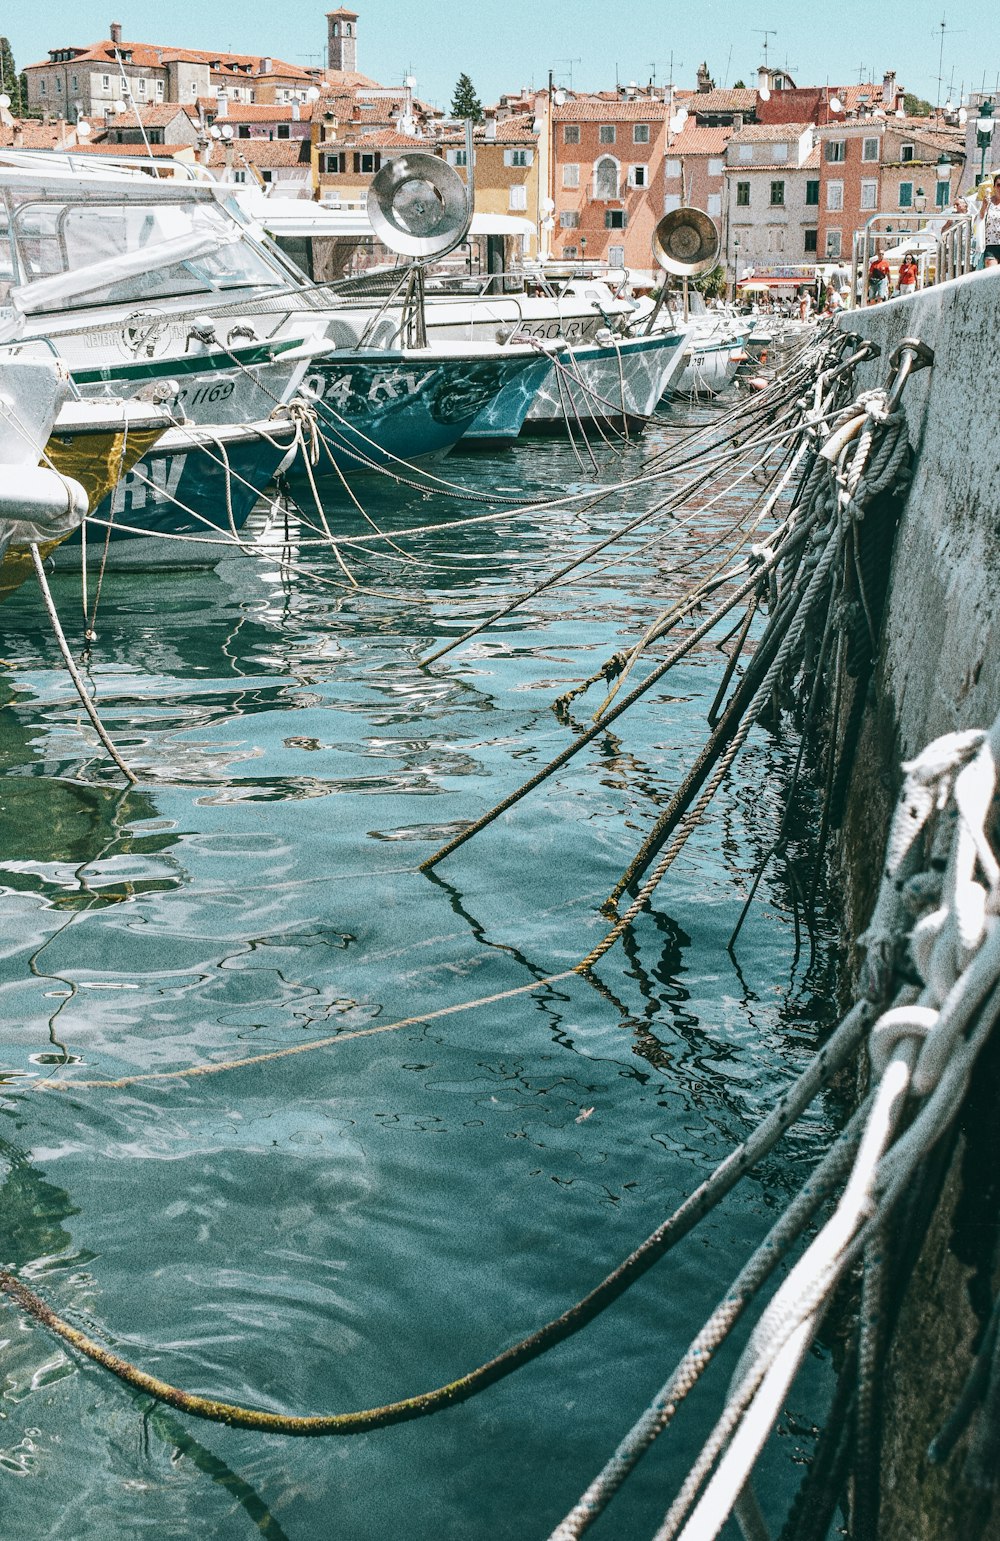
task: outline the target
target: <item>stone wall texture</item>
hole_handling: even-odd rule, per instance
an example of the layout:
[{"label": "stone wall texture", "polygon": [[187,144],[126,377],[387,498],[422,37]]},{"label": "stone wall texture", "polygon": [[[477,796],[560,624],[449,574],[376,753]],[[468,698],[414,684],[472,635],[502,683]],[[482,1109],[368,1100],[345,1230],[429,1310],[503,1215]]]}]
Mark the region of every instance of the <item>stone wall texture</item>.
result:
[{"label": "stone wall texture", "polygon": [[[842,318],[842,325],[879,343],[883,355],[858,371],[862,388],[884,383],[891,351],[906,337],[916,337],[935,350],[934,366],[910,377],[902,399],[916,456],[914,477],[897,530],[879,660],[851,780],[839,854],[846,895],[845,931],[855,937],[863,927],[872,902],[889,816],[899,784],[899,764],[943,732],[990,724],[1000,709],[1000,271],[984,272]],[[944,1153],[946,1168],[941,1194],[913,1275],[901,1301],[883,1387],[881,1541],[1000,1541],[1000,1499],[971,1489],[963,1474],[966,1439],[943,1466],[932,1468],[925,1453],[964,1382],[996,1278],[998,1053],[981,1070],[971,1110],[953,1150]]]}]

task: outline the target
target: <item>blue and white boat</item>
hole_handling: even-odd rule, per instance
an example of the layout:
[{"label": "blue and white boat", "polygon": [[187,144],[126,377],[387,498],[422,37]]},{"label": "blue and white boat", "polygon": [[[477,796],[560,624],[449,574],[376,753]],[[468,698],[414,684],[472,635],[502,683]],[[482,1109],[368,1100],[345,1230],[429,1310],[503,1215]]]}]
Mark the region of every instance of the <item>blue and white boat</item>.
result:
[{"label": "blue and white boat", "polygon": [[242,532],[262,493],[295,456],[299,441],[297,423],[287,415],[249,424],[222,424],[210,427],[181,426],[168,429],[149,452],[121,477],[112,492],[91,513],[81,530],[56,551],[54,559],[56,567],[90,566],[113,570],[213,566],[227,556],[249,548]]}]

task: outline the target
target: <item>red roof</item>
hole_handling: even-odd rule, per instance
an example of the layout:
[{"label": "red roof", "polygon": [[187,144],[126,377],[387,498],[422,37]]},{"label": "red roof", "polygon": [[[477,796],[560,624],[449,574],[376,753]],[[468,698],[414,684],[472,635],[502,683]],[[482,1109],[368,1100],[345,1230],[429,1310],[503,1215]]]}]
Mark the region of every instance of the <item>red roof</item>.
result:
[{"label": "red roof", "polygon": [[693,117],[689,117],[682,131],[673,138],[668,148],[668,153],[678,155],[702,154],[711,156],[724,154],[727,145],[734,131],[731,127],[723,127],[711,128],[698,126]]},{"label": "red roof", "polygon": [[[290,104],[260,104],[227,103],[216,119],[218,123],[232,122],[269,123],[294,121],[295,111]],[[299,110],[300,119],[307,122],[310,115],[309,104],[303,104],[307,111]]]},{"label": "red roof", "polygon": [[85,142],[74,147],[73,154],[82,153],[102,155],[117,157],[168,158],[185,151],[191,153],[192,145],[174,145],[152,144],[148,148],[143,144],[122,144],[102,142],[95,143]]},{"label": "red roof", "polygon": [[637,98],[615,99],[579,98],[554,107],[553,116],[556,122],[594,121],[611,123],[618,121],[664,121],[667,115],[667,105],[662,98]]},{"label": "red roof", "polygon": [[735,88],[733,89],[714,89],[708,92],[694,94],[694,96],[686,99],[687,109],[697,115],[727,113],[750,113],[756,111],[758,94],[754,88]]},{"label": "red roof", "polygon": [[34,149],[48,149],[61,147],[64,132],[73,132],[65,122],[47,124],[34,120],[15,120],[9,127],[0,122],[0,147],[13,148],[16,137],[20,139],[19,148]]},{"label": "red roof", "polygon": [[[243,139],[230,141],[235,167],[242,162],[262,168],[292,167],[310,164],[310,143],[305,139],[271,141],[263,139]],[[226,143],[213,140],[208,164],[214,168],[226,164]]]},{"label": "red roof", "polygon": [[431,146],[429,141],[415,137],[401,134],[394,129],[382,128],[374,131],[354,135],[352,141],[365,146],[390,147],[402,147],[429,151]]},{"label": "red roof", "polygon": [[[161,68],[170,62],[185,62],[206,63],[218,73],[230,71],[256,77],[264,73],[262,67],[266,60],[271,64],[269,73],[310,83],[312,78],[307,71],[272,56],[251,55],[183,48],[171,45],[152,45],[140,42],[115,42],[108,39],[72,51],[72,62],[97,62],[103,64],[116,64],[116,51],[126,63],[145,68]],[[34,69],[51,68],[54,62],[51,57],[27,68]]]}]

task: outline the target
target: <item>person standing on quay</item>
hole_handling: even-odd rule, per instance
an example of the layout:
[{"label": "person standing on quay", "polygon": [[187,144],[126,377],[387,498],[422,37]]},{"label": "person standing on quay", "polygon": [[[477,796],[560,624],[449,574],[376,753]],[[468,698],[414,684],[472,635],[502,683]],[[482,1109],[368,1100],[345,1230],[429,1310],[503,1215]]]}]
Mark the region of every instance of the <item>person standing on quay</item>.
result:
[{"label": "person standing on quay", "polygon": [[1000,261],[1000,181],[995,181],[990,185],[984,185],[981,191],[981,200],[978,214],[985,224],[984,261],[991,256]]},{"label": "person standing on quay", "polygon": [[918,279],[918,269],[916,261],[912,253],[907,253],[899,268],[899,286],[898,291],[900,295],[907,295],[915,292]]}]

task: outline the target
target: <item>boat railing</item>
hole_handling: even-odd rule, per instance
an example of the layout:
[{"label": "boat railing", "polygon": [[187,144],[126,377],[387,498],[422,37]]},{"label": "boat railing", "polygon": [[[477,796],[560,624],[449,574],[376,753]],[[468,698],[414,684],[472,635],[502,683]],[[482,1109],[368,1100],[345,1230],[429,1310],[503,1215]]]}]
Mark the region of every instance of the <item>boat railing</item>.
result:
[{"label": "boat railing", "polygon": [[911,242],[917,262],[922,287],[965,275],[974,269],[974,216],[967,214],[940,215],[929,220],[923,213],[905,214],[894,211],[872,215],[862,230],[855,232],[852,245],[851,292],[853,305],[860,309],[871,303],[868,292],[869,267],[876,257]]}]

